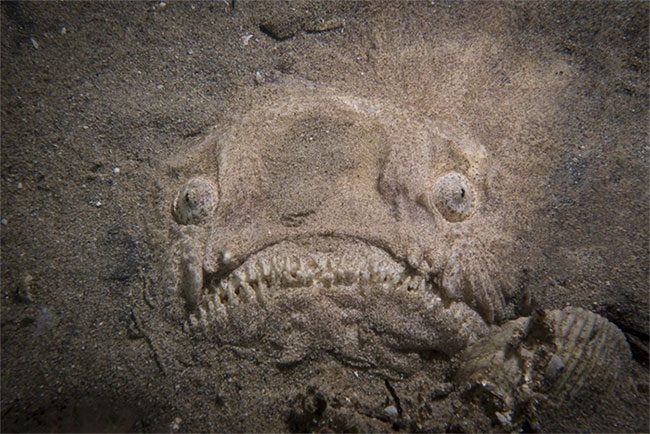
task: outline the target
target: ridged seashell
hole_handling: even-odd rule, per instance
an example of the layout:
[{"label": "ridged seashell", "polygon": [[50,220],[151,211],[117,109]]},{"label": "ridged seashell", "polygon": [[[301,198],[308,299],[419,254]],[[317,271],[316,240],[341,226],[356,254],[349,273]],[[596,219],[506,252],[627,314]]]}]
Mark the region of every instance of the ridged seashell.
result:
[{"label": "ridged seashell", "polygon": [[454,381],[470,396],[479,398],[487,413],[503,425],[506,421],[514,426],[525,417],[531,417],[521,413],[529,410],[528,403],[543,393],[556,406],[568,406],[585,394],[592,393],[595,386],[603,394],[612,393],[621,384],[627,384],[621,379],[627,375],[631,354],[624,336],[620,329],[606,319],[594,313],[578,308],[566,308],[508,322],[502,326],[498,332],[477,342],[464,352]]},{"label": "ridged seashell", "polygon": [[597,378],[600,385],[609,390],[611,385],[617,383],[620,375],[625,373],[631,358],[631,353],[623,333],[619,328],[600,315],[578,308],[554,311],[550,312],[550,319],[554,322],[555,332],[556,355],[562,360],[565,367],[555,381],[549,378],[545,378],[549,393],[566,400],[570,400],[578,395],[583,388],[590,386],[590,382]]}]

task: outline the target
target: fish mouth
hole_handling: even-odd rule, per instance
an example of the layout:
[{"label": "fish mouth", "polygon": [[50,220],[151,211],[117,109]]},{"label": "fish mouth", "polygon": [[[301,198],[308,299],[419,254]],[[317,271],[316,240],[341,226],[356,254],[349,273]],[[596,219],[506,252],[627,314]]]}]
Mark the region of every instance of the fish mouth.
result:
[{"label": "fish mouth", "polygon": [[401,291],[420,295],[431,302],[443,303],[427,276],[394,258],[389,252],[368,242],[353,238],[311,236],[298,239],[280,241],[250,255],[237,267],[225,275],[216,273],[205,276],[203,295],[194,318],[190,318],[192,326],[216,316],[227,316],[231,308],[252,303],[265,307],[276,299],[301,289],[310,289],[316,291],[326,291],[332,288],[351,291],[366,288]]},{"label": "fish mouth", "polygon": [[433,354],[441,360],[448,360],[470,344],[486,334],[489,328],[478,313],[462,301],[444,300],[439,287],[429,275],[396,258],[387,250],[358,238],[324,236],[310,236],[277,242],[249,255],[232,271],[204,276],[204,285],[186,324],[190,333],[205,337],[226,348],[246,349],[281,364],[300,363],[310,357],[330,357],[360,366],[373,367],[389,366],[397,372],[406,372],[416,368]]}]

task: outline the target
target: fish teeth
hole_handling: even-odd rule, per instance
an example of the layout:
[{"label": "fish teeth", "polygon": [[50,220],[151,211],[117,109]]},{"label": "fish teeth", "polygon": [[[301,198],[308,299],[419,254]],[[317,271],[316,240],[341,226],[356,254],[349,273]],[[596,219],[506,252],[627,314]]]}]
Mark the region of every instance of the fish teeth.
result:
[{"label": "fish teeth", "polygon": [[195,316],[187,321],[190,329],[199,326],[209,318],[220,318],[227,317],[228,310],[237,305],[256,301],[261,305],[265,305],[271,290],[280,285],[288,287],[306,287],[316,284],[327,289],[335,285],[348,285],[370,286],[380,289],[418,292],[425,296],[433,293],[429,289],[426,279],[420,276],[409,275],[405,270],[396,270],[391,261],[384,260],[376,261],[359,259],[344,259],[323,254],[312,254],[305,257],[291,255],[261,258],[254,262],[243,264],[217,285],[213,284],[200,305],[200,309],[194,312]]},{"label": "fish teeth", "polygon": [[311,284],[312,280],[312,274],[305,270],[299,270],[296,274],[296,278],[298,282],[302,285],[306,285]]},{"label": "fish teeth", "polygon": [[227,301],[228,305],[233,306],[237,304],[237,297],[235,296],[234,289],[235,286],[232,282],[228,281],[223,288],[225,294],[227,298]]},{"label": "fish teeth", "polygon": [[264,277],[270,277],[271,275],[272,268],[272,264],[265,260],[261,260],[260,263]]},{"label": "fish teeth", "polygon": [[264,281],[260,280],[258,283],[257,287],[255,289],[255,293],[257,300],[260,305],[265,306],[266,304],[266,299],[265,299],[267,292],[268,294],[268,289]]},{"label": "fish teeth", "polygon": [[297,257],[292,257],[287,259],[287,268],[292,272],[290,273],[295,274],[301,267],[301,263]]},{"label": "fish teeth", "polygon": [[359,275],[359,282],[363,284],[366,284],[370,282],[371,278],[370,272],[366,270],[363,270]]},{"label": "fish teeth", "polygon": [[290,271],[285,269],[282,273],[282,281],[284,284],[292,286],[296,284],[297,280],[291,273]]},{"label": "fish teeth", "polygon": [[243,282],[247,281],[246,273],[240,268],[241,269],[237,269],[233,274],[233,276],[237,279],[235,283],[235,286],[240,283]]},{"label": "fish teeth", "polygon": [[253,298],[255,292],[254,290],[249,283],[245,282],[243,282],[240,287],[239,292],[240,297],[242,297],[243,301],[248,302]]},{"label": "fish teeth", "polygon": [[257,270],[255,266],[251,264],[249,264],[246,269],[246,276],[248,281],[256,281],[258,278],[258,274]]}]

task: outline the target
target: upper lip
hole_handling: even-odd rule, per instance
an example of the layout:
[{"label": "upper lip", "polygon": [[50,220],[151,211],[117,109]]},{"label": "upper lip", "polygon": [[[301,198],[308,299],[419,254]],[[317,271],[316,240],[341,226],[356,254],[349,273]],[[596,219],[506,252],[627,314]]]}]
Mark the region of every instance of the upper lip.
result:
[{"label": "upper lip", "polygon": [[[361,226],[357,229],[341,230],[297,230],[283,228],[267,233],[262,229],[249,231],[234,236],[229,240],[224,240],[216,244],[208,243],[203,262],[203,268],[206,274],[216,276],[220,279],[225,277],[250,258],[258,253],[284,242],[301,242],[307,240],[341,240],[342,242],[359,243],[364,245],[371,249],[376,248],[381,250],[391,257],[394,261],[402,264],[408,268],[420,268],[402,253],[403,247],[398,244],[397,240],[390,236],[378,236],[370,234]],[[229,244],[238,246],[231,250]],[[228,260],[224,259],[228,254]]]}]

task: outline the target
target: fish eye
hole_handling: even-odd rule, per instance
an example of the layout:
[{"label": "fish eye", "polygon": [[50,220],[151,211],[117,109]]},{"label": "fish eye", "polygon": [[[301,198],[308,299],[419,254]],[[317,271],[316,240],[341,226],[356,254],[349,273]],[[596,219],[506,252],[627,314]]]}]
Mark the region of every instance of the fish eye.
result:
[{"label": "fish eye", "polygon": [[473,187],[468,179],[463,175],[457,172],[450,172],[437,179],[433,187],[432,198],[436,208],[445,219],[451,222],[459,222],[464,220],[470,216],[473,210],[475,196]]},{"label": "fish eye", "polygon": [[172,204],[172,213],[177,223],[185,225],[203,223],[212,213],[216,207],[217,199],[217,193],[215,185],[212,182],[202,178],[193,178],[186,183],[178,192]]}]

